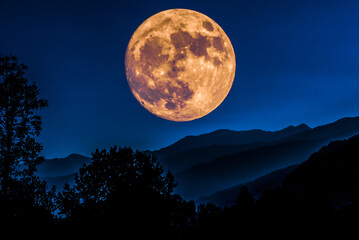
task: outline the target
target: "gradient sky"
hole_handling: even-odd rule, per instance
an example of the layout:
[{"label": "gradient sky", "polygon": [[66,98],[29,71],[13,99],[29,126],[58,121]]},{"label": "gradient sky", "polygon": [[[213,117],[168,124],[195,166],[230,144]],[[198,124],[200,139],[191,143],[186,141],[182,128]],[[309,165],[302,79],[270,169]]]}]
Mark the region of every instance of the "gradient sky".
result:
[{"label": "gradient sky", "polygon": [[[253,129],[278,130],[287,126],[305,123],[312,127],[328,123],[347,116],[359,116],[359,1],[256,0],[234,1],[217,0],[159,1],[130,0],[126,1],[92,0],[30,0],[0,0],[0,55],[13,54],[29,67],[28,78],[39,86],[41,97],[48,99],[49,107],[42,111],[43,121],[43,130],[39,140],[44,146],[43,155],[48,158],[63,157],[75,152],[89,156],[96,148],[106,148],[114,145],[127,146],[142,150],[152,150],[167,146],[187,135],[196,135],[220,129],[245,130]],[[135,100],[127,84],[124,68],[124,54],[131,35],[142,22],[155,13],[172,8],[185,8],[199,11],[216,21],[224,30],[231,40],[236,54],[237,68],[233,86],[228,96],[216,110],[201,119],[180,123],[167,121],[150,114]]]}]

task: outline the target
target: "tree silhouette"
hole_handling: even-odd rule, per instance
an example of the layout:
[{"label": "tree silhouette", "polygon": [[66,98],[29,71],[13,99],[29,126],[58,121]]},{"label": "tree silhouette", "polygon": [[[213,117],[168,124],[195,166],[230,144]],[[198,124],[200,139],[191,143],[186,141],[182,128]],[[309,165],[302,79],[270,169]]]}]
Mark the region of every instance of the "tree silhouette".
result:
[{"label": "tree silhouette", "polygon": [[[162,167],[154,156],[138,151],[134,151],[130,148],[119,148],[115,146],[108,150],[96,150],[92,155],[92,163],[82,166],[75,178],[75,185],[71,187],[66,185],[63,192],[59,194],[59,212],[65,216],[65,222],[78,226],[83,224],[90,225],[95,224],[96,228],[92,229],[91,235],[100,232],[110,234],[121,229],[122,233],[132,233],[133,238],[148,236],[152,234],[167,236],[190,224],[195,215],[195,206],[193,202],[186,202],[178,195],[174,194],[173,190],[176,185],[174,178],[170,172],[165,173]],[[108,226],[116,225],[112,229]]]},{"label": "tree silhouette", "polygon": [[38,98],[39,90],[35,84],[29,84],[28,80],[25,76],[25,70],[28,68],[23,64],[19,64],[16,57],[12,56],[0,57],[0,174],[2,191],[5,192],[9,185],[10,178],[20,178],[28,183],[37,181],[33,174],[36,170],[36,166],[44,159],[38,156],[42,148],[40,144],[36,142],[35,138],[40,134],[41,126],[41,118],[37,113],[38,110],[47,106],[47,101]]},{"label": "tree silhouette", "polygon": [[248,212],[253,210],[255,205],[255,200],[252,194],[248,191],[248,187],[246,186],[242,186],[240,190],[234,203],[234,208],[239,211],[242,212]]},{"label": "tree silhouette", "polygon": [[38,98],[39,90],[35,84],[29,84],[25,74],[27,67],[23,64],[19,64],[16,57],[12,56],[0,56],[0,191],[0,218],[1,224],[0,235],[5,236],[9,232],[13,233],[12,237],[19,236],[20,232],[12,231],[13,227],[48,222],[52,222],[52,216],[48,208],[52,204],[50,199],[51,192],[47,192],[46,186],[46,182],[40,181],[38,176],[34,174],[37,169],[37,165],[43,161],[43,157],[38,157],[42,147],[35,139],[39,134],[41,129],[41,119],[37,112],[38,110],[47,106],[47,101]]}]

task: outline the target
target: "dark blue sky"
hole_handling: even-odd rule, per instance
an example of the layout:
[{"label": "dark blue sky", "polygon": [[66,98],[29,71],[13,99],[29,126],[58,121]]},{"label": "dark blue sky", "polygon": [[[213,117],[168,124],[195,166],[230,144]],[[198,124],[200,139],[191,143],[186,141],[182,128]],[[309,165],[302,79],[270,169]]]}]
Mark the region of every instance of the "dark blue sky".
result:
[{"label": "dark blue sky", "polygon": [[[103,0],[99,1],[81,0],[37,1],[0,0],[0,55],[13,54],[29,67],[28,78],[39,86],[43,98],[49,99],[49,107],[43,111],[43,129],[40,139],[44,146],[43,155],[47,157],[62,157],[74,152],[88,155],[97,148],[106,148],[115,144],[142,150],[164,147],[187,135],[195,135],[221,129],[246,130],[256,128],[267,130],[277,130],[287,126],[305,123],[312,127],[331,122],[346,116],[359,116],[359,29],[359,1],[254,0],[239,1],[201,1],[197,0],[181,1],[115,1]],[[124,54],[131,35],[140,24],[153,14],[171,8],[187,8],[206,14],[218,23],[230,38],[236,54],[237,66],[234,84],[227,98],[216,110],[204,117],[195,121],[179,123],[161,119],[147,112],[132,96],[126,81],[124,67]]]}]

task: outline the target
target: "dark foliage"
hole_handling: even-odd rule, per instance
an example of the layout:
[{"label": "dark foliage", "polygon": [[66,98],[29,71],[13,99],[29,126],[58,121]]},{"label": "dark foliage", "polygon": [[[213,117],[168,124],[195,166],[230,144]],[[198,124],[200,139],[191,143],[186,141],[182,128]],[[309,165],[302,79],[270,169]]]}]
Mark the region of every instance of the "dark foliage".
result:
[{"label": "dark foliage", "polygon": [[[8,183],[8,191],[5,193],[4,191],[0,192],[0,239],[17,239],[21,237],[36,236],[41,237],[46,235],[51,227],[49,227],[55,223],[51,212],[52,206],[51,197],[51,192],[46,192],[45,187],[43,186],[35,186],[33,184],[15,180],[10,180]],[[40,193],[36,191],[39,190],[45,190]],[[39,200],[39,194],[43,198]]]},{"label": "dark foliage", "polygon": [[15,231],[15,229],[51,223],[52,219],[51,211],[52,207],[51,196],[51,192],[47,192],[46,187],[46,183],[41,181],[35,174],[37,167],[44,159],[38,156],[42,148],[40,144],[36,142],[36,138],[39,134],[41,129],[41,118],[36,112],[47,105],[47,101],[38,98],[39,90],[35,84],[29,84],[25,76],[25,70],[28,68],[23,64],[19,64],[16,57],[10,56],[0,57],[0,238],[8,236],[14,237],[19,236],[24,232],[20,231]]},{"label": "dark foliage", "polygon": [[[38,156],[42,148],[40,144],[36,142],[35,138],[40,134],[41,126],[41,118],[36,111],[46,106],[48,101],[38,98],[39,90],[35,84],[29,84],[25,74],[27,67],[23,64],[19,64],[16,57],[10,56],[0,57],[0,164],[0,176],[2,184],[2,188],[6,188],[6,182],[13,178],[19,177],[24,178],[31,177],[36,170],[36,166],[44,159]],[[26,179],[31,181],[34,179]]]},{"label": "dark foliage", "polygon": [[75,185],[71,187],[67,185],[58,197],[60,213],[64,216],[64,227],[74,231],[70,226],[76,226],[76,230],[80,225],[95,226],[85,231],[91,235],[105,233],[110,236],[119,232],[123,235],[131,234],[131,238],[138,239],[151,236],[164,238],[169,237],[178,237],[178,234],[191,225],[195,215],[195,206],[193,202],[186,202],[172,192],[175,185],[174,179],[170,171],[165,174],[155,157],[138,151],[134,152],[129,148],[119,148],[115,146],[108,151],[104,150],[93,153],[93,161],[89,164],[82,167],[75,178]]}]

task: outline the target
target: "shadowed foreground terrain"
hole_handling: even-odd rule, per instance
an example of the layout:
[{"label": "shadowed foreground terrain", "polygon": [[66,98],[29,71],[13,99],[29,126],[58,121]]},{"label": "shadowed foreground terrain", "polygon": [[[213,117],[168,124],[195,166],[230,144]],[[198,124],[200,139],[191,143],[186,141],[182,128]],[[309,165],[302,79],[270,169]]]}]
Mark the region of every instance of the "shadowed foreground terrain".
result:
[{"label": "shadowed foreground terrain", "polygon": [[[46,198],[51,202],[36,205],[33,201],[24,184],[14,181],[14,195],[10,196],[1,195],[1,236],[10,238],[22,236],[39,236],[57,233],[65,235],[72,234],[81,237],[98,236],[129,235],[134,239],[141,239],[151,237],[158,239],[211,239],[229,237],[236,233],[258,235],[264,234],[278,236],[289,232],[299,234],[320,233],[324,236],[339,231],[346,233],[355,229],[358,223],[358,215],[359,185],[357,180],[359,163],[359,135],[346,140],[332,142],[311,155],[308,160],[296,167],[285,177],[282,185],[266,191],[256,200],[246,186],[241,187],[233,205],[223,208],[210,203],[196,206],[193,201],[186,201],[173,192],[175,180],[170,172],[165,172],[154,156],[141,152],[135,152],[128,148],[120,148],[114,147],[109,150],[95,151],[92,162],[82,167],[76,175],[73,187],[66,185],[63,191]],[[28,231],[15,231],[22,227]],[[53,215],[54,211],[57,208],[57,214]]]}]

